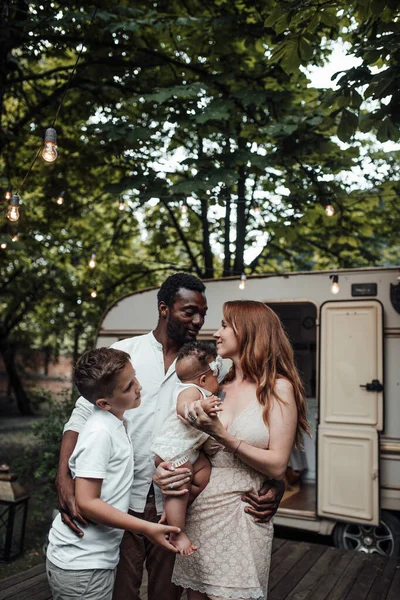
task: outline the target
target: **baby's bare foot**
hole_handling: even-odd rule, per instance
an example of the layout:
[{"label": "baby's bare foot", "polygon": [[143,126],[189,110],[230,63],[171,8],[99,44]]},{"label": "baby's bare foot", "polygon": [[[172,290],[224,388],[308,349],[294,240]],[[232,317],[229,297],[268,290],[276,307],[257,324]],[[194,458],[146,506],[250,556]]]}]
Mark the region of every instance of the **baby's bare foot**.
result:
[{"label": "baby's bare foot", "polygon": [[179,551],[182,556],[189,556],[193,554],[199,547],[195,546],[184,532],[181,532],[176,534],[170,534],[170,540],[171,544],[175,546]]}]

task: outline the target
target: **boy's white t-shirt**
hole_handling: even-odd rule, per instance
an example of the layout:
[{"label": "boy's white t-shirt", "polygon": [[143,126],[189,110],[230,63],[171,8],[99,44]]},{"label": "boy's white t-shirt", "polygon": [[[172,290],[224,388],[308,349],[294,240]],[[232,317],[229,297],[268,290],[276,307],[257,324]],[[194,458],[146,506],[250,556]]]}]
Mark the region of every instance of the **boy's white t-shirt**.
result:
[{"label": "boy's white t-shirt", "polygon": [[[128,512],[133,477],[134,459],[128,423],[120,420],[109,412],[94,407],[94,411],[85,424],[79,435],[76,446],[69,460],[69,465],[73,478],[79,477],[103,479],[100,498],[110,505],[126,513]],[[91,523],[83,529],[84,537],[79,537],[63,523],[60,514],[54,519],[49,535],[49,543],[46,557],[54,564],[62,569],[69,570],[94,569],[115,569],[119,560],[119,547],[124,531],[103,525]]]}]

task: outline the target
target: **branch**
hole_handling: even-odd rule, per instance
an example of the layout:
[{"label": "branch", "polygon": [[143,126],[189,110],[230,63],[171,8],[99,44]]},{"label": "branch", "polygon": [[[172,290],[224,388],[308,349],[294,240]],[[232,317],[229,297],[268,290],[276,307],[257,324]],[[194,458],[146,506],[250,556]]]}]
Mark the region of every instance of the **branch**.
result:
[{"label": "branch", "polygon": [[195,271],[200,278],[202,277],[202,273],[200,268],[192,252],[188,242],[175,216],[168,203],[162,198],[160,198],[162,203],[167,210],[173,223],[176,230],[181,240],[185,247],[193,267]]}]

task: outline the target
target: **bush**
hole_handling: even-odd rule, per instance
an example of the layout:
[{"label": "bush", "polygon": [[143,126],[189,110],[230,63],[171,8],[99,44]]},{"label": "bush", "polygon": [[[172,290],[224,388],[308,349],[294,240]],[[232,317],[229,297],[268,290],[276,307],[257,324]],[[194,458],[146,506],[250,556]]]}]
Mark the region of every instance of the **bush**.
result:
[{"label": "bush", "polygon": [[49,413],[46,418],[36,423],[32,426],[32,430],[39,443],[33,448],[27,448],[18,466],[19,473],[29,472],[39,484],[35,495],[39,493],[45,497],[54,494],[54,484],[57,472],[60,447],[64,425],[68,420],[75,403],[76,395],[71,393],[69,389],[65,389],[54,397],[50,399],[46,398],[49,403]]}]

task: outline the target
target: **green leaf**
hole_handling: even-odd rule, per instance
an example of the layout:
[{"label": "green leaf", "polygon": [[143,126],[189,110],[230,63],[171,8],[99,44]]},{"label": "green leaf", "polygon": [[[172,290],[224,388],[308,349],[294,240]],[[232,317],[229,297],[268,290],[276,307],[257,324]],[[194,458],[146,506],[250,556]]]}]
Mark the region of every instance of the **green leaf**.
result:
[{"label": "green leaf", "polygon": [[337,130],[337,134],[339,138],[344,142],[349,142],[353,135],[354,135],[358,125],[358,117],[352,112],[346,109],[344,109],[342,113],[342,117]]},{"label": "green leaf", "polygon": [[308,43],[304,37],[301,37],[299,43],[299,50],[300,56],[303,61],[309,61],[313,55],[313,49],[310,43]]}]

